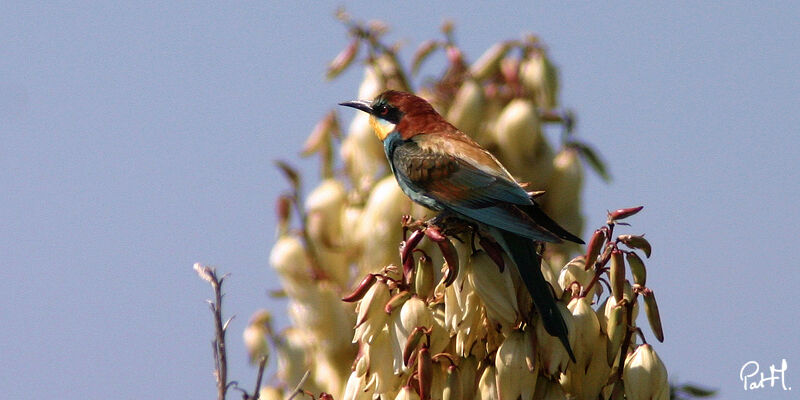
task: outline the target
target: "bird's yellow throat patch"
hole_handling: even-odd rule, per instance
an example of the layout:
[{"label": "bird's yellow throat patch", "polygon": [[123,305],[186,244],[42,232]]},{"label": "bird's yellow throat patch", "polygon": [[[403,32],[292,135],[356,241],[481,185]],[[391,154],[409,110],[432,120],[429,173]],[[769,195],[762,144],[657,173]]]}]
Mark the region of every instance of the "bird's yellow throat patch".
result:
[{"label": "bird's yellow throat patch", "polygon": [[370,125],[379,139],[382,141],[395,129],[395,124],[382,119],[376,117],[371,114],[369,119]]}]

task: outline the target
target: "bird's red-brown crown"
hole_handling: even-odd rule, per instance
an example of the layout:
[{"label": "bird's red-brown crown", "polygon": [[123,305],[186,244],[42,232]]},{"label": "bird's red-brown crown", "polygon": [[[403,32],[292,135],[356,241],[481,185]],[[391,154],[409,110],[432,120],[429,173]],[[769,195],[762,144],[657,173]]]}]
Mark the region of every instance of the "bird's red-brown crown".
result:
[{"label": "bird's red-brown crown", "polygon": [[455,133],[459,131],[456,128],[445,120],[426,100],[418,96],[405,92],[393,90],[387,90],[379,95],[375,101],[381,100],[390,105],[398,109],[402,114],[396,128],[400,132],[403,139],[408,139],[419,134],[434,133]]}]

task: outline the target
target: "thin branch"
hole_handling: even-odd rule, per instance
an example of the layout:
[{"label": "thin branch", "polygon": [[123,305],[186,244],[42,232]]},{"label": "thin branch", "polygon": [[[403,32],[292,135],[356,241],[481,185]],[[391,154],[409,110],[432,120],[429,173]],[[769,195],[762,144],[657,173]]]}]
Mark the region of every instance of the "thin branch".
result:
[{"label": "thin branch", "polygon": [[296,395],[305,393],[304,392],[302,388],[309,376],[310,371],[306,371],[304,375],[299,382],[288,399],[286,400],[292,400]]},{"label": "thin branch", "polygon": [[265,368],[267,361],[267,357],[265,356],[260,357],[258,373],[254,391],[251,400],[259,400],[261,384]]},{"label": "thin branch", "polygon": [[200,278],[210,283],[214,292],[214,300],[208,302],[214,317],[215,333],[215,337],[212,343],[215,370],[214,373],[217,384],[218,400],[224,400],[229,386],[227,379],[227,357],[225,339],[226,329],[230,319],[223,324],[222,311],[222,284],[228,274],[218,277],[215,268],[214,268],[195,263],[194,268]]}]

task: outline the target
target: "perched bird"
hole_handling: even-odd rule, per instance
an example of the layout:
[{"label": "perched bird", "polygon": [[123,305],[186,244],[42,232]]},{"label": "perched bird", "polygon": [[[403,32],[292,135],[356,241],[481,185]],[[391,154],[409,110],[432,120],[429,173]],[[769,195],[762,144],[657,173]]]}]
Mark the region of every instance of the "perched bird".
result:
[{"label": "perched bird", "polygon": [[447,121],[425,100],[410,93],[387,90],[371,101],[358,100],[340,103],[340,105],[355,108],[370,114],[370,124],[381,141],[392,170],[400,187],[413,200],[433,210],[474,223],[490,234],[515,263],[548,333],[560,339],[573,361],[574,357],[567,338],[567,327],[553,297],[551,290],[540,269],[541,261],[534,242],[559,242],[563,239],[582,244],[582,240],[567,231],[546,215],[494,156]]}]

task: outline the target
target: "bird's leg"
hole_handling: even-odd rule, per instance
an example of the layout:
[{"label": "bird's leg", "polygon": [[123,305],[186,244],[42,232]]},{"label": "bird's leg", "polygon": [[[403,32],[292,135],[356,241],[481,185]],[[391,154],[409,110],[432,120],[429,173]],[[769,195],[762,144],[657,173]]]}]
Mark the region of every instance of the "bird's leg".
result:
[{"label": "bird's leg", "polygon": [[470,240],[471,254],[475,255],[474,254],[478,251],[475,245],[475,240],[476,236],[479,236],[478,231],[473,229],[470,236]]},{"label": "bird's leg", "polygon": [[428,229],[434,228],[443,235],[453,237],[460,242],[465,243],[458,235],[468,231],[478,231],[478,225],[472,222],[463,219],[454,213],[447,211],[440,212],[440,214],[426,222]]},{"label": "bird's leg", "polygon": [[406,213],[401,219],[401,224],[403,228],[403,237],[405,240],[408,230],[420,230],[424,229],[427,225],[428,221],[419,220],[415,219]]}]

